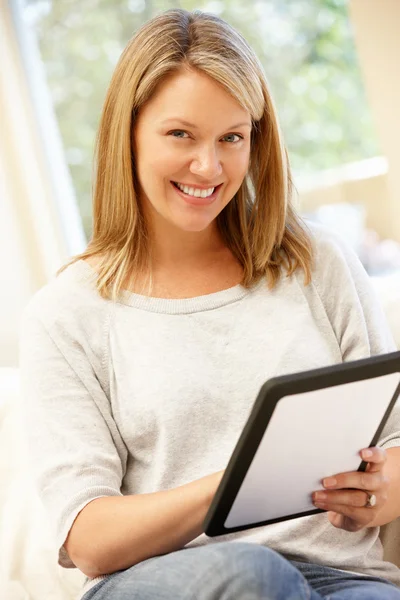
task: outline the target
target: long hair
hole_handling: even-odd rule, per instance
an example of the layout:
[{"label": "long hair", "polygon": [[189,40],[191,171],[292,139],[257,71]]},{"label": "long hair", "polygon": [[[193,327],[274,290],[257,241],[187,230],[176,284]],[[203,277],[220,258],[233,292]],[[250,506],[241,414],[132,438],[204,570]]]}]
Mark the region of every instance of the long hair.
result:
[{"label": "long hair", "polygon": [[74,257],[60,269],[59,273],[76,261],[94,256],[99,257],[97,288],[103,298],[117,300],[126,281],[134,281],[135,273],[149,273],[151,269],[149,235],[138,197],[139,186],[135,172],[135,161],[132,134],[139,111],[164,79],[183,68],[195,69],[207,75],[223,86],[251,116],[252,128],[249,168],[239,190],[217,217],[217,225],[225,243],[243,267],[242,286],[249,287],[265,276],[272,289],[284,270],[289,277],[297,268],[303,269],[306,285],[311,279],[312,246],[309,234],[293,207],[291,173],[276,112],[263,69],[256,55],[242,36],[221,18],[204,12],[173,9],[156,16],[142,26],[125,48],[115,69],[106,96],[96,142],[93,206],[93,235],[85,251]]}]

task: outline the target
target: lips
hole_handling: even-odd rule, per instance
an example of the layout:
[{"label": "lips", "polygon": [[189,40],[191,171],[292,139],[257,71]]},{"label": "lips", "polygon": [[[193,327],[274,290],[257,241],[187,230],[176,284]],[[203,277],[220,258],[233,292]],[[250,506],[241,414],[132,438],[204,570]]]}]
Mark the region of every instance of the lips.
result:
[{"label": "lips", "polygon": [[178,188],[175,184],[175,182],[171,181],[171,184],[176,193],[180,195],[184,200],[188,204],[194,206],[206,206],[212,204],[215,200],[218,195],[219,190],[223,184],[219,184],[219,185],[215,187],[214,192],[209,196],[205,198],[192,196],[186,194]]},{"label": "lips", "polygon": [[190,184],[183,183],[175,181],[171,181],[174,185],[176,187],[179,189],[182,189],[178,186],[181,186],[194,189],[195,190],[203,191],[208,190],[213,188],[214,190],[221,186],[223,184],[214,185],[202,186],[198,186]]}]

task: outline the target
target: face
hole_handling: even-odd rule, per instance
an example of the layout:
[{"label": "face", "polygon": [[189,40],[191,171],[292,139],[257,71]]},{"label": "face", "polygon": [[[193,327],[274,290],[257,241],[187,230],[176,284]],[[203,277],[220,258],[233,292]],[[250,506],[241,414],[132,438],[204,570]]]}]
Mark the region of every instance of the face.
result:
[{"label": "face", "polygon": [[162,234],[163,228],[170,231],[170,225],[185,232],[200,232],[215,226],[215,218],[231,200],[239,188],[248,170],[250,151],[251,117],[221,86],[208,76],[195,71],[182,71],[165,80],[140,112],[134,128],[134,143],[137,172],[141,190],[141,198],[143,209],[158,237]]}]

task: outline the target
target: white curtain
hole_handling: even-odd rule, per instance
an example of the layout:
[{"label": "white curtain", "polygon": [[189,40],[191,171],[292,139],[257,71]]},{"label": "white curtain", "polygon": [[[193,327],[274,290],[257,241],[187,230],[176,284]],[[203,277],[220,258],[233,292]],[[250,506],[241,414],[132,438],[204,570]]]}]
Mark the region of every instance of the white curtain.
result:
[{"label": "white curtain", "polygon": [[15,366],[17,359],[17,331],[20,312],[34,292],[46,283],[68,256],[82,250],[85,242],[82,228],[67,167],[64,160],[62,146],[34,39],[24,24],[15,0],[0,0],[0,43],[1,47],[0,92],[0,270],[0,366]]}]

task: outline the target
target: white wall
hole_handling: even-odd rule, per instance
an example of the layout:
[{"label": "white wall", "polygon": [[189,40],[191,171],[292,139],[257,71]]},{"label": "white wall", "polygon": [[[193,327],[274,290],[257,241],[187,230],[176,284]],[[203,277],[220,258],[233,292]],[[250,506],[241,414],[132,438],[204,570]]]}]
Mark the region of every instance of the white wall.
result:
[{"label": "white wall", "polygon": [[400,0],[349,0],[350,17],[353,25],[356,46],[367,95],[382,150],[388,162],[389,167],[387,180],[389,193],[386,201],[380,208],[386,220],[386,227],[389,236],[400,241],[400,154],[399,150],[400,128],[400,72],[399,68],[400,48]]}]

